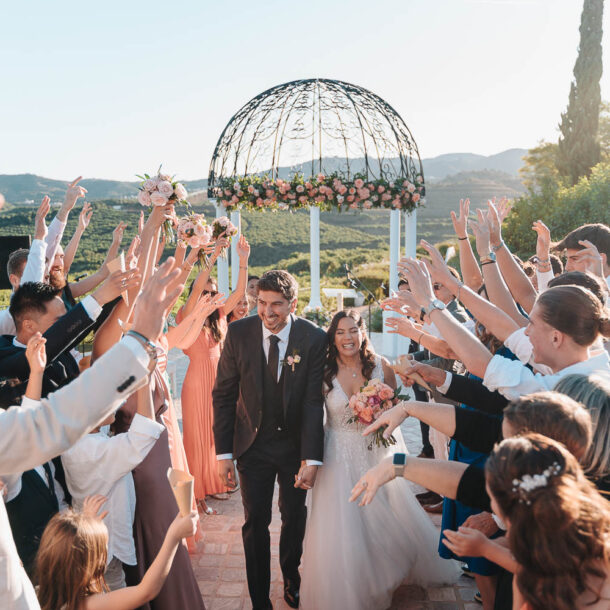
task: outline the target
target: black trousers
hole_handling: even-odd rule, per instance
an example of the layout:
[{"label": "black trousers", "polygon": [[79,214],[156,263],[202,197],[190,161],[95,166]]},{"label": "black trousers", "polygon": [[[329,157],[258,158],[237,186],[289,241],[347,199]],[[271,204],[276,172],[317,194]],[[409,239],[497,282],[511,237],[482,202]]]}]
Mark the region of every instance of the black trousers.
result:
[{"label": "black trousers", "polygon": [[[420,426],[423,446],[421,451],[426,454],[430,454],[433,453],[433,448],[430,442],[429,437],[429,425],[425,424],[426,423],[420,421]],[[415,399],[419,401],[427,402],[429,401],[428,392],[416,384],[413,388]]]},{"label": "black trousers", "polygon": [[296,586],[300,585],[299,569],[306,521],[305,490],[294,488],[295,477],[300,467],[300,457],[294,439],[283,435],[273,434],[259,436],[251,448],[237,460],[245,519],[242,529],[249,592],[254,610],[272,607],[269,596],[270,586],[270,564],[271,560],[269,527],[272,517],[272,504],[276,477],[279,484],[279,507],[282,521],[279,548],[279,558],[284,580],[291,580]]}]

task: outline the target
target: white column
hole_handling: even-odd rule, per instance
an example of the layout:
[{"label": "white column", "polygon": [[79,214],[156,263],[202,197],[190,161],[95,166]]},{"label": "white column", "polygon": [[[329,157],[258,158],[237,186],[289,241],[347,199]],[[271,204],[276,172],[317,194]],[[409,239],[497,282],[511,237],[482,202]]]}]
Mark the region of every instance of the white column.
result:
[{"label": "white column", "polygon": [[310,299],[307,308],[312,310],[322,306],[320,295],[320,231],[319,227],[320,223],[320,211],[318,207],[314,206],[310,206],[310,266],[311,288]]},{"label": "white column", "polygon": [[[390,258],[389,281],[389,287],[390,293],[397,290],[398,286],[398,263],[400,256],[400,210],[392,210],[390,218]],[[384,339],[383,343],[384,347],[384,355],[391,358],[395,358],[397,354],[397,335],[388,333],[385,323],[386,319],[395,315],[391,312],[383,312],[384,329],[383,327]]]},{"label": "white column", "polygon": [[417,245],[417,210],[415,209],[409,214],[405,214],[405,256],[415,258]]},{"label": "white column", "polygon": [[233,225],[237,227],[238,231],[231,241],[231,285],[232,291],[236,291],[239,272],[239,258],[237,252],[237,246],[241,232],[241,215],[239,210],[236,210],[231,213],[230,219]]},{"label": "white column", "polygon": [[[228,296],[230,291],[229,278],[229,270],[228,259],[221,256],[217,259],[218,290],[218,291]],[[216,205],[215,199],[213,202],[216,206],[216,218],[226,215],[226,211],[220,206]]]}]

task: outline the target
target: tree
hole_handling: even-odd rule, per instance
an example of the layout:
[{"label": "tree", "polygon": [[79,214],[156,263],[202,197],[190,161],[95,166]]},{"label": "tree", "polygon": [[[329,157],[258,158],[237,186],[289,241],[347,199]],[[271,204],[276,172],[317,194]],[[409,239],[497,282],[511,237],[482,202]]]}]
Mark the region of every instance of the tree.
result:
[{"label": "tree", "polygon": [[567,178],[571,184],[576,184],[580,177],[589,175],[590,171],[600,160],[600,146],[598,136],[601,97],[600,82],[602,74],[602,28],[603,0],[584,0],[580,29],[580,42],[578,55],[574,68],[574,80],[571,84],[568,107],[561,120],[560,127],[561,135],[558,148],[558,168],[561,174]]}]

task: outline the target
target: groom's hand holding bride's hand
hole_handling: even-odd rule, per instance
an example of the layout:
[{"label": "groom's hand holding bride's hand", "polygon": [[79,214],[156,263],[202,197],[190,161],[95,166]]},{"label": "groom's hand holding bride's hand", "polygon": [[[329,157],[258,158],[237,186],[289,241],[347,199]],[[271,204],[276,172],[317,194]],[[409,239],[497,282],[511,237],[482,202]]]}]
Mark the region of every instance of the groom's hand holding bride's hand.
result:
[{"label": "groom's hand holding bride's hand", "polygon": [[362,431],[362,436],[366,436],[385,426],[386,428],[383,434],[384,439],[389,439],[393,432],[409,415],[406,402],[402,401],[392,408],[386,411],[375,421]]},{"label": "groom's hand holding bride's hand", "polygon": [[234,463],[232,459],[224,459],[218,461],[218,469],[219,475],[224,485],[230,488],[236,488],[236,479],[235,468]]},{"label": "groom's hand holding bride's hand", "polygon": [[295,481],[294,488],[300,488],[306,490],[311,489],[314,485],[317,473],[318,466],[314,465],[310,465],[308,466],[305,460],[302,460],[300,469],[297,475],[295,475]]},{"label": "groom's hand holding bride's hand", "polygon": [[393,464],[393,458],[389,457],[381,461],[374,467],[365,473],[354,487],[351,495],[349,501],[354,502],[362,493],[363,496],[358,506],[364,506],[370,504],[379,488],[390,481],[395,478],[395,470]]}]

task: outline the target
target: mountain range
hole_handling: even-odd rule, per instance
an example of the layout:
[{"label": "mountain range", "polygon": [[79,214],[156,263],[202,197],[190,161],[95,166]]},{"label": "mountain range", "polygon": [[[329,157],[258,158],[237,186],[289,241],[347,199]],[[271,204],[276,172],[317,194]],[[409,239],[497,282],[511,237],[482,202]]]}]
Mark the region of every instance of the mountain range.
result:
[{"label": "mountain range", "polygon": [[[522,159],[528,150],[514,148],[489,156],[466,153],[452,153],[422,160],[428,191],[428,201],[433,202],[437,194],[443,199],[448,195],[454,202],[456,189],[469,188],[487,193],[490,189],[499,195],[514,196],[524,190],[518,178],[518,171],[523,163]],[[67,185],[67,181],[51,179],[33,174],[0,175],[0,192],[9,204],[35,204],[47,193],[53,201],[61,201]],[[121,181],[93,178],[85,178],[80,182],[88,191],[88,199],[92,201],[100,200],[133,198],[137,193],[138,182]],[[207,190],[207,178],[183,182],[190,194]],[[343,166],[345,161],[340,158],[322,159],[323,170],[329,172]],[[292,172],[306,169],[304,165],[280,168],[279,173],[280,177],[286,177]],[[364,159],[356,159],[350,162],[351,169],[355,172],[364,167]],[[205,198],[203,193],[198,197],[199,201]]]}]

